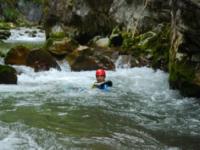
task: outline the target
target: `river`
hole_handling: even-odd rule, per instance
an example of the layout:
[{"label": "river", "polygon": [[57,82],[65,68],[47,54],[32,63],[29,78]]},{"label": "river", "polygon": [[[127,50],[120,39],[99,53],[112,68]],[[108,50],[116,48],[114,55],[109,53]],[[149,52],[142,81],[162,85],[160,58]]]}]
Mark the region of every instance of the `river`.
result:
[{"label": "river", "polygon": [[19,68],[25,73],[18,75],[18,85],[0,85],[0,149],[6,150],[39,149],[93,149],[98,150],[103,149],[107,150],[126,149],[194,149],[199,147],[200,133],[200,107],[197,99],[191,98],[185,98],[179,95],[178,91],[170,90],[168,83],[168,74],[161,71],[155,71],[150,68],[117,69],[116,71],[107,71],[107,78],[113,81],[114,85],[110,92],[103,92],[96,89],[91,89],[91,85],[95,80],[95,71],[79,72],[49,70],[45,72],[34,73],[32,69],[23,66]]},{"label": "river", "polygon": [[22,73],[18,77],[18,85],[0,85],[0,149],[3,150],[133,150],[154,150],[161,149],[166,150],[199,149],[200,145],[200,106],[199,99],[182,97],[178,91],[170,89],[168,83],[168,74],[159,70],[155,71],[151,68],[143,67],[139,68],[119,69],[115,71],[107,71],[107,79],[113,81],[113,86],[109,92],[103,92],[99,90],[90,88],[95,80],[95,71],[72,72],[66,63],[61,65],[62,71],[53,70],[35,73],[32,69],[24,66],[13,66]]}]

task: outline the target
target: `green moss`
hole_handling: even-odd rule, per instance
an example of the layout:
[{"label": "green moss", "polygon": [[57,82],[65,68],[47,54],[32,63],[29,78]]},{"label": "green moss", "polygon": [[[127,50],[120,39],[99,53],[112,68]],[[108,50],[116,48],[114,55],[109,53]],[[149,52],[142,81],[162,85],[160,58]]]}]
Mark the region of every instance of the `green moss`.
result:
[{"label": "green moss", "polygon": [[14,73],[12,72],[16,73],[15,69],[9,66],[5,65],[0,65],[0,74],[5,73]]},{"label": "green moss", "polygon": [[40,4],[45,4],[47,0],[31,0],[35,3]]},{"label": "green moss", "polygon": [[200,92],[199,94],[200,88],[200,86],[197,85],[193,82],[195,77],[195,70],[193,65],[183,62],[177,62],[173,64],[171,62],[170,65],[170,74],[169,79],[170,87],[174,89],[179,89],[180,93],[184,96],[196,97],[200,97]]},{"label": "green moss", "polygon": [[123,40],[122,47],[124,50],[128,50],[132,48],[132,46],[133,46],[137,43],[137,39],[136,38],[132,38],[132,34],[129,32],[123,32],[122,34]]},{"label": "green moss", "polygon": [[194,64],[190,62],[186,59],[181,60],[183,61],[177,61],[175,62],[171,61],[170,64],[170,68],[169,81],[171,88],[175,89],[179,89],[181,94],[184,96],[200,97],[200,93],[199,92],[200,90],[200,86],[199,86],[194,83],[195,75],[195,64]]},{"label": "green moss", "polygon": [[190,64],[186,62],[182,61],[183,62],[177,62],[173,64],[171,62],[170,67],[170,73],[169,80],[172,81],[189,82],[187,83],[192,82],[193,82],[193,81],[195,77],[195,70],[192,64]]},{"label": "green moss", "polygon": [[50,33],[50,37],[56,39],[61,39],[65,37],[65,33],[63,32],[53,32],[55,33]]},{"label": "green moss", "polygon": [[12,23],[4,22],[5,21],[0,21],[0,29],[7,30],[8,30],[15,27],[16,26]]}]

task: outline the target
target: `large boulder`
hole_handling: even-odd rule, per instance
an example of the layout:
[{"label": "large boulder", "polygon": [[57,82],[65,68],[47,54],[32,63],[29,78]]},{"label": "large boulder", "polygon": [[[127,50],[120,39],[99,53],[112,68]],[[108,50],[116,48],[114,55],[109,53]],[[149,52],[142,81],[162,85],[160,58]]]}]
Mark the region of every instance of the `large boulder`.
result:
[{"label": "large boulder", "polygon": [[39,23],[41,21],[43,14],[43,10],[45,2],[46,1],[36,0],[25,1],[23,0],[18,0],[17,3],[17,7],[20,12],[25,16],[27,20],[32,22]]},{"label": "large boulder", "polygon": [[84,47],[80,47],[67,56],[67,61],[69,62],[71,69],[71,70],[75,71],[90,70],[95,70],[99,68],[103,68],[107,70],[114,70],[115,68],[115,66],[113,62],[109,57],[102,55],[101,54],[96,52],[94,48]]},{"label": "large boulder", "polygon": [[0,65],[0,84],[17,84],[17,74],[15,69],[9,66],[5,65]]},{"label": "large boulder", "polygon": [[5,64],[18,65],[26,65],[26,59],[30,51],[29,49],[23,46],[17,46],[15,47],[10,49],[10,50],[7,54],[4,61],[5,61]]},{"label": "large boulder", "polygon": [[182,94],[186,96],[191,96],[200,97],[200,42],[199,44],[200,38],[200,32],[199,28],[200,26],[200,22],[198,18],[200,17],[200,1],[194,0],[172,0],[172,32],[172,44],[170,52],[170,68],[169,73],[170,75],[169,80],[171,88],[179,89]]},{"label": "large boulder", "polygon": [[50,53],[46,51],[41,49],[37,49],[32,51],[28,54],[26,62],[28,66],[32,67],[32,69],[33,67],[35,72],[42,71],[46,71],[50,69],[50,68],[54,68],[60,70],[60,68],[56,61],[55,60],[50,54]]}]

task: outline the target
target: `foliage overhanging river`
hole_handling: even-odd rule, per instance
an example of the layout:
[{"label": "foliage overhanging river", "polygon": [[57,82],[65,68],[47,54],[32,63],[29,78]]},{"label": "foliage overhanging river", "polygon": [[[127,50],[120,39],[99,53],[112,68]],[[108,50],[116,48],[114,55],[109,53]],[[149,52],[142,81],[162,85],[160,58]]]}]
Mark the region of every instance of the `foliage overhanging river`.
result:
[{"label": "foliage overhanging river", "polygon": [[[49,149],[53,150],[66,149],[81,149],[108,150],[141,149],[198,149],[200,146],[200,107],[198,99],[190,98],[184,98],[176,91],[169,89],[168,80],[168,74],[161,71],[155,71],[150,68],[117,69],[116,71],[107,71],[107,79],[113,80],[114,86],[109,93],[90,88],[95,79],[95,71],[76,72],[72,72],[67,69],[60,71],[52,70],[44,72],[35,73],[29,67],[19,66],[17,70],[21,69],[23,73],[18,76],[18,85],[0,85],[0,149],[5,150],[45,150]],[[64,64],[63,68],[67,65]]]}]

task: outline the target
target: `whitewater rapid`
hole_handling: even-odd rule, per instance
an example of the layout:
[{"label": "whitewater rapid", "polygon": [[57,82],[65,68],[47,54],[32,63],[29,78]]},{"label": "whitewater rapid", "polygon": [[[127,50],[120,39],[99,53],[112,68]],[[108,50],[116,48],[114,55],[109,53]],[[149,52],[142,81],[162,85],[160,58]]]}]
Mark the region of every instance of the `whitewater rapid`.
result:
[{"label": "whitewater rapid", "polygon": [[62,71],[53,70],[35,73],[32,69],[24,66],[14,66],[22,72],[18,77],[18,85],[0,85],[0,134],[0,146],[4,149],[86,149],[98,149],[99,146],[108,149],[180,149],[184,147],[192,148],[198,145],[195,140],[199,140],[200,132],[200,109],[197,98],[186,98],[181,96],[178,91],[170,89],[168,83],[168,74],[159,70],[155,71],[147,67],[127,69],[118,69],[115,71],[107,71],[107,79],[112,80],[114,85],[112,89],[107,93],[91,88],[95,80],[95,71],[91,71],[71,72],[69,68]]}]

